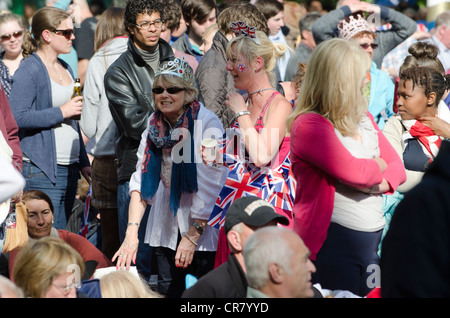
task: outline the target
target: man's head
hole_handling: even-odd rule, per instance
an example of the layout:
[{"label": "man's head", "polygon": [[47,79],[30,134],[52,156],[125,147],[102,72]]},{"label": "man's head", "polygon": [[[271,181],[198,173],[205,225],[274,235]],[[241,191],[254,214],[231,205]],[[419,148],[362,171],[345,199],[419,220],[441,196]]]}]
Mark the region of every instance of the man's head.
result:
[{"label": "man's head", "polygon": [[311,277],[316,270],[314,265],[309,258],[310,252],[298,234],[289,229],[280,227],[266,227],[257,230],[250,236],[245,245],[244,250],[244,257],[246,269],[246,275],[249,286],[260,291],[266,295],[273,298],[310,298],[314,296],[314,292],[312,288]]},{"label": "man's head", "polygon": [[220,14],[217,20],[218,27],[220,32],[230,40],[234,35],[231,25],[232,22],[241,21],[246,23],[246,25],[253,26],[255,27],[255,29],[263,32],[267,35],[269,34],[269,30],[267,25],[267,21],[263,14],[252,4],[243,2],[244,3],[233,3],[226,7]]},{"label": "man's head", "polygon": [[284,25],[284,8],[282,3],[277,0],[257,0],[254,5],[261,11],[265,17],[267,21],[268,26],[270,35],[274,36],[279,32]]},{"label": "man's head", "polygon": [[312,32],[312,26],[314,22],[322,16],[319,12],[308,12],[299,22],[299,28],[301,37],[301,41],[312,49],[316,47],[316,45]]},{"label": "man's head", "polygon": [[163,21],[161,4],[157,1],[149,0],[131,0],[127,2],[125,9],[125,13],[124,26],[136,46],[143,50],[152,51],[157,47],[161,32],[162,31]]},{"label": "man's head", "polygon": [[448,49],[450,49],[450,10],[442,13],[438,15],[435,21],[435,29],[434,36]]},{"label": "man's head", "polygon": [[163,29],[161,33],[161,38],[165,40],[166,42],[170,43],[171,38],[172,34],[178,30],[180,26],[181,16],[182,17],[180,4],[174,0],[158,0],[162,5],[163,3],[162,10],[162,17],[164,24]]},{"label": "man's head", "polygon": [[216,2],[215,0],[181,0],[181,9],[183,17],[187,27],[189,38],[194,40],[194,42],[201,43],[201,39],[204,32],[209,26],[216,23],[217,13],[218,12]]},{"label": "man's head", "polygon": [[271,225],[276,225],[279,223],[283,225],[289,225],[289,220],[285,217],[276,213],[274,207],[267,202],[257,197],[250,196],[248,197],[243,197],[236,200],[227,211],[225,225],[224,227],[231,250],[235,253],[240,253],[242,250],[249,235],[250,235],[258,228]]}]

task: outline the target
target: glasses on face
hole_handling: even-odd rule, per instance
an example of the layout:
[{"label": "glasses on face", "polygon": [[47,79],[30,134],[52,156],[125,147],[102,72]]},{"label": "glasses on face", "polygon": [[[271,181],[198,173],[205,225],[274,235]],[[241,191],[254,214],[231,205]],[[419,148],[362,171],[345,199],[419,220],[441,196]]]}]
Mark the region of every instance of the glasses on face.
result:
[{"label": "glasses on face", "polygon": [[68,40],[70,40],[74,32],[74,30],[72,29],[68,29],[64,30],[53,30],[54,33],[58,35],[63,36]]},{"label": "glasses on face", "polygon": [[372,49],[376,49],[378,48],[378,44],[374,43],[368,44],[370,43],[361,43],[360,46],[364,49],[368,49],[369,47],[369,45]]},{"label": "glasses on face", "polygon": [[186,89],[179,87],[169,87],[165,89],[162,87],[153,87],[152,90],[153,93],[157,95],[161,94],[165,91],[170,94],[176,94]]},{"label": "glasses on face", "polygon": [[18,38],[23,35],[23,31],[17,31],[11,34],[5,34],[0,37],[2,41],[6,41],[11,39],[11,37]]},{"label": "glasses on face", "polygon": [[163,21],[159,19],[152,22],[150,22],[146,21],[140,24],[136,24],[140,29],[147,30],[149,29],[151,25],[153,25],[157,28],[161,28],[163,24]]}]

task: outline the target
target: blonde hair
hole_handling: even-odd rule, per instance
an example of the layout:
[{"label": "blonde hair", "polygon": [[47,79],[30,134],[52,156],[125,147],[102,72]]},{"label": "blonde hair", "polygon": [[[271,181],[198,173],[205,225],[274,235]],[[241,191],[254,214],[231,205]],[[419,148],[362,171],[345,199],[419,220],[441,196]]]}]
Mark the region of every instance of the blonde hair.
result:
[{"label": "blonde hair", "polygon": [[316,47],[309,60],[299,94],[297,106],[287,120],[287,128],[289,132],[294,121],[299,115],[311,112],[317,113],[331,121],[334,126],[345,136],[354,134],[363,115],[367,112],[368,104],[362,92],[362,83],[370,68],[371,64],[370,58],[366,52],[360,48],[358,42],[335,38],[323,42]]},{"label": "blonde hair", "polygon": [[82,258],[78,252],[67,243],[61,239],[55,237],[47,236],[36,240],[31,240],[25,247],[21,249],[16,258],[13,273],[13,279],[15,284],[23,290],[25,297],[38,298],[43,298],[48,289],[50,288],[54,280],[61,274],[69,272],[76,266],[79,270],[80,280],[84,271],[84,263]]},{"label": "blonde hair", "polygon": [[163,298],[160,294],[150,289],[150,287],[142,280],[134,274],[128,271],[124,270],[120,270],[109,273],[99,279],[102,298]]},{"label": "blonde hair", "polygon": [[278,42],[273,43],[264,32],[260,31],[255,32],[259,44],[253,39],[245,35],[241,35],[230,40],[226,49],[226,55],[228,58],[232,58],[233,52],[233,48],[235,48],[235,54],[242,54],[249,63],[256,58],[261,56],[264,61],[264,70],[274,88],[276,84],[276,79],[273,70],[275,67],[278,59],[283,56],[288,49],[287,45]]}]

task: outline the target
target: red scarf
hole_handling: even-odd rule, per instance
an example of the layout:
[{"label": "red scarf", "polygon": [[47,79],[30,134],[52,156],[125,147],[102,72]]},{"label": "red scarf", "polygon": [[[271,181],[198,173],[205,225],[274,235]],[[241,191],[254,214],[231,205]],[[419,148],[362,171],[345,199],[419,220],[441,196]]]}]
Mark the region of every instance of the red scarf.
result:
[{"label": "red scarf", "polygon": [[409,129],[411,136],[416,138],[422,143],[433,158],[435,157],[430,145],[430,139],[426,137],[436,136],[437,140],[431,143],[434,143],[438,149],[440,148],[442,141],[440,137],[436,135],[430,127],[426,126],[421,122],[417,120],[416,120],[415,124]]}]

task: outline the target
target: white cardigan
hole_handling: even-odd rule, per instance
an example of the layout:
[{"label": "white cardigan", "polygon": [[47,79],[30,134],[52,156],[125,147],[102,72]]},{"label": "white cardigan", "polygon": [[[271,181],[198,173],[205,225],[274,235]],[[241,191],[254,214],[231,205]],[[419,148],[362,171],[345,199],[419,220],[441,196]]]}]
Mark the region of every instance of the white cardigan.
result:
[{"label": "white cardigan", "polygon": [[[229,169],[225,167],[218,168],[205,165],[201,160],[200,149],[201,140],[209,137],[221,138],[224,132],[222,124],[215,114],[201,105],[199,113],[194,128],[194,148],[197,165],[198,192],[190,194],[183,193],[180,200],[180,205],[175,218],[169,207],[170,189],[169,185],[172,159],[168,153],[164,154],[161,171],[161,180],[157,191],[153,198],[147,203],[151,205],[145,238],[145,242],[153,246],[161,246],[176,250],[179,231],[183,236],[196,218],[208,220],[220,192],[225,183]],[[141,167],[148,134],[148,126],[142,135],[140,145],[137,153],[138,159],[135,172],[132,176],[130,182],[130,192],[135,191],[140,192],[141,182]],[[196,251],[216,251],[218,238],[218,230],[208,225],[197,243]]]}]

